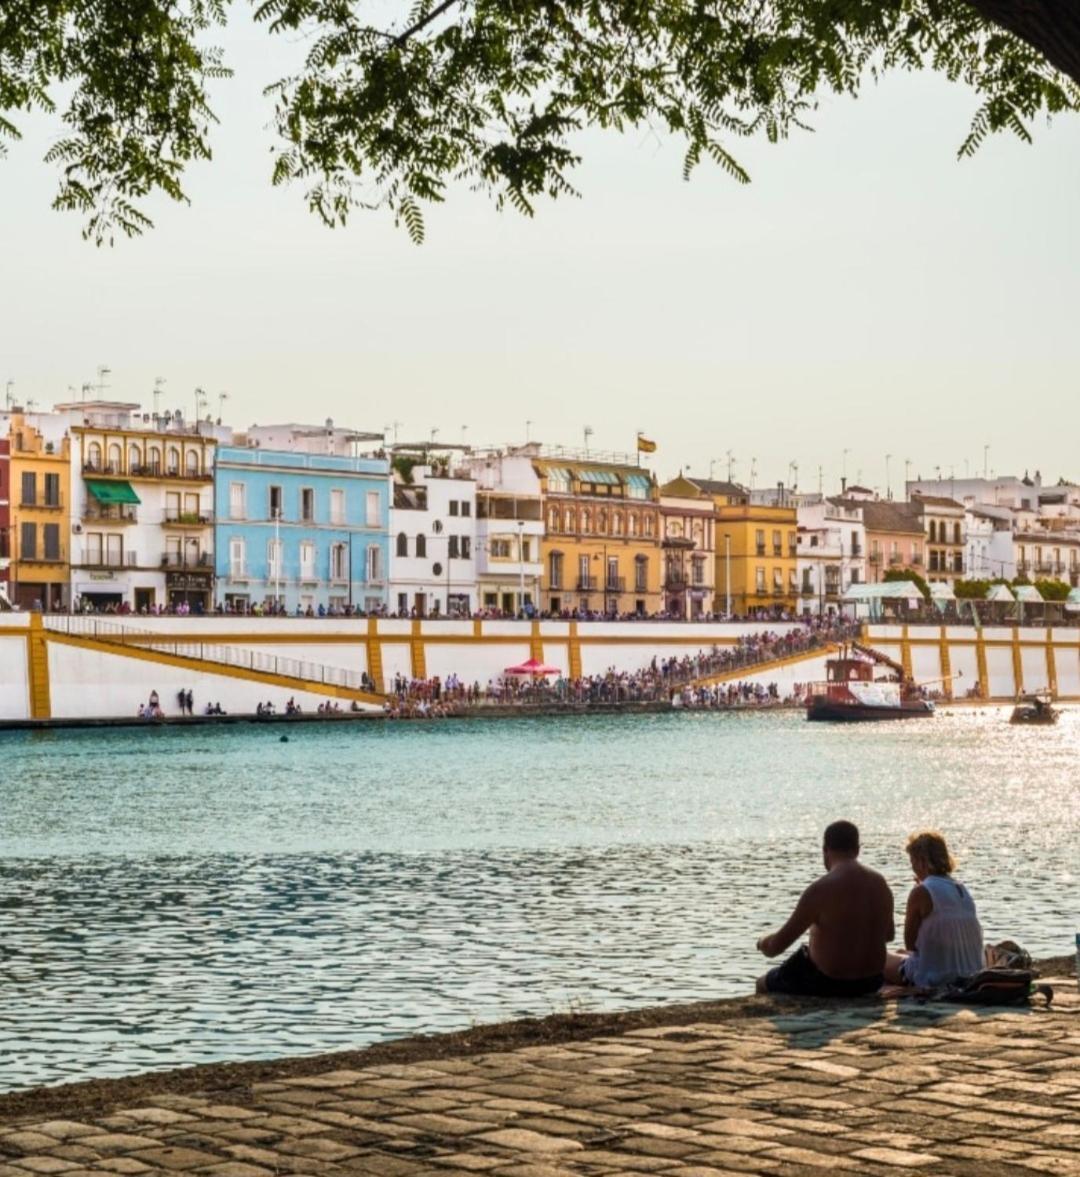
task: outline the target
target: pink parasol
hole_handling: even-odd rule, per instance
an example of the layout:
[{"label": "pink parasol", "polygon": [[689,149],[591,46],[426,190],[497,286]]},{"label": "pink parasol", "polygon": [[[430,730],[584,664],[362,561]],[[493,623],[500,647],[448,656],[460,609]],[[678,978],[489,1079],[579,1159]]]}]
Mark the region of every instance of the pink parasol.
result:
[{"label": "pink parasol", "polygon": [[561,674],[560,669],[543,663],[536,659],[531,658],[524,663],[506,668],[504,673],[508,675],[542,677],[552,675]]}]

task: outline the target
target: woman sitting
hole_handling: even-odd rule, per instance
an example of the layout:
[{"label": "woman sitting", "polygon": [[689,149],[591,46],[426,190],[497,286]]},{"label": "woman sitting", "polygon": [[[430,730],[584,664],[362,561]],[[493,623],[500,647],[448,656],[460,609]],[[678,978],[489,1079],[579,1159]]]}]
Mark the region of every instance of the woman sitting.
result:
[{"label": "woman sitting", "polygon": [[952,877],[955,866],[943,836],[936,832],[928,831],[912,835],[906,847],[917,883],[908,896],[904,934],[906,954],[888,954],[884,976],[889,983],[926,988],[948,984],[961,977],[974,975],[984,967],[983,935],[973,899],[965,886]]}]

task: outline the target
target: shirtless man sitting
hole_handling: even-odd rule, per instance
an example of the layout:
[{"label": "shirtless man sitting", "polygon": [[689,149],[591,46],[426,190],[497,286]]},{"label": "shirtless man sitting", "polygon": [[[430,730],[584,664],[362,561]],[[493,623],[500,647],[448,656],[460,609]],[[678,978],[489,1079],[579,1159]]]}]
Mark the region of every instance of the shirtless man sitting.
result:
[{"label": "shirtless man sitting", "polygon": [[859,830],[849,821],[837,821],[828,826],[824,833],[823,856],[827,873],[810,884],[801,896],[790,918],[779,930],[758,940],[757,947],[768,958],[781,954],[809,930],[809,942],[757,980],[757,992],[832,997],[854,997],[875,992],[882,986],[887,944],[895,936],[893,895],[883,876],[859,863]]}]

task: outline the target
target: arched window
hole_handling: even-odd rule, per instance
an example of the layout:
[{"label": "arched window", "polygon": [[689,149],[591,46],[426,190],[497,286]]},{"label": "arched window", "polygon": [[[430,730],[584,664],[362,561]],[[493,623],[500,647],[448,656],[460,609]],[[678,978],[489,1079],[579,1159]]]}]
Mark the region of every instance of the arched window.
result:
[{"label": "arched window", "polygon": [[113,473],[120,473],[122,466],[122,448],[118,443],[114,443],[109,446],[107,459],[109,471]]},{"label": "arched window", "polygon": [[408,539],[406,534],[403,532],[397,535],[396,540],[396,556],[401,557],[408,557]]},{"label": "arched window", "polygon": [[651,515],[646,515],[644,518],[644,527],[646,536],[651,537],[654,535],[655,523],[654,517]]},{"label": "arched window", "polygon": [[954,543],[958,544],[962,542],[962,530],[960,522],[954,522]]},{"label": "arched window", "polygon": [[179,450],[175,447],[169,447],[167,454],[167,463],[166,472],[170,475],[178,475],[180,468],[180,459]]},{"label": "arched window", "polygon": [[582,521],[581,526],[583,534],[591,531],[592,520],[590,510],[586,508],[582,510]]},{"label": "arched window", "polygon": [[936,542],[937,530],[936,521],[931,520],[928,529],[929,542]]},{"label": "arched window", "polygon": [[416,556],[420,558],[426,558],[426,536],[422,533],[420,533],[416,536],[415,551]]},{"label": "arched window", "polygon": [[88,468],[95,471],[100,471],[102,467],[102,450],[100,444],[95,441],[91,441],[87,447],[86,455],[86,463]]},{"label": "arched window", "polygon": [[612,535],[617,536],[622,535],[624,527],[623,516],[621,512],[615,511],[612,516]]},{"label": "arched window", "polygon": [[607,511],[601,508],[598,512],[597,519],[597,526],[599,534],[606,534],[608,521]]},{"label": "arched window", "polygon": [[136,472],[141,466],[142,457],[140,448],[136,443],[129,446],[128,457],[128,469],[129,473]]},{"label": "arched window", "polygon": [[555,532],[559,531],[559,525],[560,513],[557,506],[550,507],[548,519],[550,531]]},{"label": "arched window", "polygon": [[157,474],[161,472],[161,451],[158,446],[154,445],[149,447],[147,455],[147,463],[150,473]]},{"label": "arched window", "polygon": [[188,449],[185,454],[185,467],[186,473],[190,476],[197,476],[199,472],[199,458],[198,451],[194,449]]},{"label": "arched window", "polygon": [[628,534],[631,536],[638,536],[638,517],[635,513],[631,513],[628,517]]},{"label": "arched window", "polygon": [[572,533],[575,529],[574,513],[571,508],[567,508],[564,513],[564,530],[569,533]]}]

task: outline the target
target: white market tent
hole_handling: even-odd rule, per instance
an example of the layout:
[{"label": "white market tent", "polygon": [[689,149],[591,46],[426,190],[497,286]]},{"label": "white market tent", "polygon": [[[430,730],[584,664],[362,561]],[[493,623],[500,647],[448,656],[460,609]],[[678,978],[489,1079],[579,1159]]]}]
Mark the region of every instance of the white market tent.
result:
[{"label": "white market tent", "polygon": [[1075,587],[1071,589],[1065,602],[1065,609],[1071,612],[1080,611],[1080,587]]},{"label": "white market tent", "polygon": [[999,583],[991,586],[985,599],[989,602],[1006,603],[1013,603],[1015,598],[1011,590],[1007,585]]},{"label": "white market tent", "polygon": [[843,601],[864,602],[888,599],[922,600],[922,594],[914,581],[892,581],[874,584],[852,583],[843,595]]},{"label": "white market tent", "polygon": [[1043,604],[1044,600],[1037,588],[1033,585],[1016,585],[1013,590],[1015,594],[1016,599],[1022,603],[1034,603]]},{"label": "white market tent", "polygon": [[931,582],[929,586],[931,598],[934,602],[942,603],[957,600],[951,584],[944,582]]},{"label": "white market tent", "polygon": [[842,602],[855,604],[857,616],[859,607],[866,608],[871,619],[877,619],[882,613],[882,602],[889,600],[900,600],[921,604],[924,600],[917,584],[911,581],[892,581],[873,584],[858,583],[850,585],[843,595]]}]

